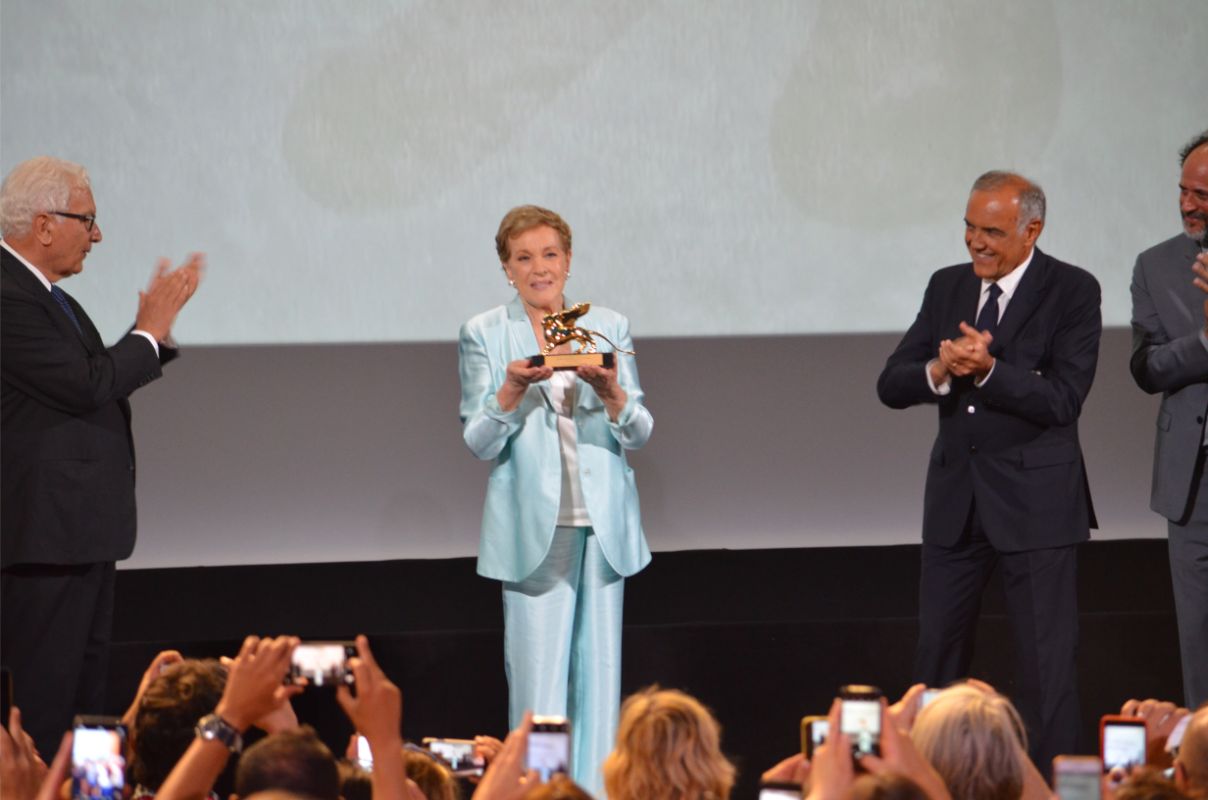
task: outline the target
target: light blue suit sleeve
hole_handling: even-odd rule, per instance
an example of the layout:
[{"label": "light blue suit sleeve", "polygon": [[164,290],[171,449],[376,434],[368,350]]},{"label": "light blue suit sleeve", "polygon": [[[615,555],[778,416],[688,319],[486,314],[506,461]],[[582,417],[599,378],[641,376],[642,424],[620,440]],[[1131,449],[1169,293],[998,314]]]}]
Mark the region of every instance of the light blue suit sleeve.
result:
[{"label": "light blue suit sleeve", "polygon": [[[616,421],[609,420],[609,429],[616,440],[624,449],[635,450],[640,448],[649,440],[653,427],[653,418],[644,404],[644,394],[639,383],[635,358],[617,352],[618,366],[618,381],[627,394],[627,401]],[[634,350],[627,319],[621,317],[618,325],[616,342],[619,349]]]},{"label": "light blue suit sleeve", "polygon": [[510,411],[504,411],[498,404],[496,393],[501,383],[494,379],[482,331],[471,321],[462,326],[459,336],[459,365],[461,385],[460,417],[463,423],[463,439],[473,454],[479,459],[490,460],[497,457],[507,442],[521,427],[524,416],[522,403]]}]

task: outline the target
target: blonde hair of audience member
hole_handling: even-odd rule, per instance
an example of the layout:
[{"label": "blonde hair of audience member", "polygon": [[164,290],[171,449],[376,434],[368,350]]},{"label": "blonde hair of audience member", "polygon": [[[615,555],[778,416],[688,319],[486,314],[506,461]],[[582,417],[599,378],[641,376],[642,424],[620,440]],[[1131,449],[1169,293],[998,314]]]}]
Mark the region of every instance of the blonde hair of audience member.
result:
[{"label": "blonde hair of audience member", "polygon": [[622,705],[615,749],[604,762],[603,773],[606,792],[610,800],[693,800],[697,798],[724,800],[729,797],[735,779],[735,769],[722,753],[720,747],[720,726],[710,712],[696,699],[678,690],[663,690],[653,686],[632,695]]},{"label": "blonde hair of audience member", "polygon": [[1208,798],[1208,704],[1203,704],[1193,715],[1185,731],[1178,755],[1175,760],[1175,781],[1181,791],[1193,798]]},{"label": "blonde hair of audience member", "polygon": [[523,800],[593,800],[592,796],[581,787],[565,776],[561,775],[556,775],[547,783],[536,785],[523,795]]},{"label": "blonde hair of audience member", "polygon": [[954,798],[961,800],[1018,800],[1023,792],[1026,751],[1026,737],[1021,719],[1009,700],[999,694],[990,694],[969,686],[955,686],[944,691],[920,712],[911,730],[911,738],[921,753],[937,770]]},{"label": "blonde hair of audience member", "polygon": [[418,786],[427,800],[459,800],[460,794],[457,783],[450,771],[427,755],[404,750],[402,754],[406,776]]}]

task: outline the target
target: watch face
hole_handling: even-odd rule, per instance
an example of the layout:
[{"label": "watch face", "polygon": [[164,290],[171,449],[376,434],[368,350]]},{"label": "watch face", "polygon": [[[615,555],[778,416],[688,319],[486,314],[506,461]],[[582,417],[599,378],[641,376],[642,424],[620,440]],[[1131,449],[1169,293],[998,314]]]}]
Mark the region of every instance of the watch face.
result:
[{"label": "watch face", "polygon": [[205,716],[198,724],[197,731],[198,736],[209,741],[219,741],[235,753],[241,750],[242,740],[240,733],[222,718],[216,715]]}]

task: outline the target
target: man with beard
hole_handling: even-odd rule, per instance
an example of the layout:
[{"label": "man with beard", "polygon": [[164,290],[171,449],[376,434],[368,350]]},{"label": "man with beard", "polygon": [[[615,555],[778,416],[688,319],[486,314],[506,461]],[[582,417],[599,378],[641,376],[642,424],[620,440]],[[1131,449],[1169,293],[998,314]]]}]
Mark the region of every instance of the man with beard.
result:
[{"label": "man with beard", "polygon": [[1208,415],[1208,131],[1203,132],[1181,150],[1180,206],[1184,231],[1138,255],[1131,284],[1133,341],[1130,369],[1141,390],[1163,395],[1157,422],[1151,502],[1151,508],[1168,519],[1169,553],[1180,641],[1186,706],[1193,709],[1208,700],[1208,476],[1205,469],[1208,438],[1204,420]]}]

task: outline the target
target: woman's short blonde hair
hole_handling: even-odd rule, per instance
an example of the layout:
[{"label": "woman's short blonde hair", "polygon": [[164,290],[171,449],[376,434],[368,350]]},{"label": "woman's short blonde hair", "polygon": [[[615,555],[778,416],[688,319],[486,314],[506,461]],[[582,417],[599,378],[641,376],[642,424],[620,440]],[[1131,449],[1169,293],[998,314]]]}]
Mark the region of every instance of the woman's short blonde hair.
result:
[{"label": "woman's short blonde hair", "polygon": [[556,212],[534,205],[522,205],[514,208],[507,212],[501,222],[495,238],[497,253],[501,263],[507,262],[510,256],[509,240],[527,231],[543,225],[548,226],[558,233],[565,251],[569,254],[572,250],[572,233],[569,225]]},{"label": "woman's short blonde hair", "polygon": [[653,685],[630,696],[622,706],[615,749],[604,762],[603,773],[606,792],[610,800],[691,800],[698,798],[725,800],[729,797],[735,778],[735,769],[722,753],[720,747],[720,726],[709,711],[695,698],[676,690],[664,690]]},{"label": "woman's short blonde hair", "polygon": [[920,712],[911,731],[911,737],[923,756],[936,768],[954,798],[962,800],[1017,800],[1022,795],[1026,754],[1026,735],[1019,714],[1007,698],[964,685],[947,688]]}]

